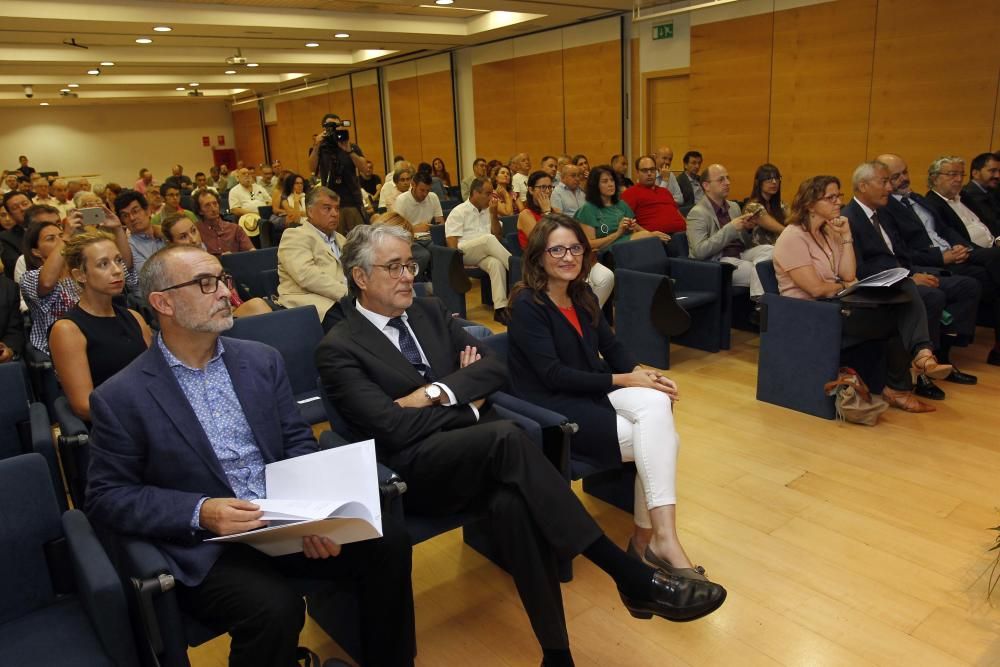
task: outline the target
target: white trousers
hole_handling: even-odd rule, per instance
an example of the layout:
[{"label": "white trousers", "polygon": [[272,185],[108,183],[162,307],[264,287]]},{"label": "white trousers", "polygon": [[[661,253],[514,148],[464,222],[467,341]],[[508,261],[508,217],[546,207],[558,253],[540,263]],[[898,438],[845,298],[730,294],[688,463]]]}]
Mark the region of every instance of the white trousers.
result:
[{"label": "white trousers", "polygon": [[486,234],[468,241],[460,239],[457,246],[464,254],[463,261],[465,265],[476,265],[489,275],[494,309],[505,308],[507,304],[507,278],[511,254],[493,234]]},{"label": "white trousers", "polygon": [[605,266],[599,263],[595,262],[587,278],[588,283],[599,300],[599,305],[602,309],[610,296],[614,286],[614,273]]},{"label": "white trousers", "polygon": [[735,257],[722,257],[719,261],[731,264],[737,267],[732,278],[732,285],[737,286],[750,286],[750,297],[760,297],[764,291],[755,267],[758,262],[772,260],[774,247],[770,245],[759,245],[742,252],[739,258]]},{"label": "white trousers", "polygon": [[613,391],[607,395],[617,413],[617,429],[622,461],[634,461],[638,472],[635,487],[634,520],[636,525],[645,528],[652,528],[649,510],[658,507],[676,504],[676,466],[679,444],[679,438],[675,430],[670,398],[664,393],[651,388],[628,387]]}]

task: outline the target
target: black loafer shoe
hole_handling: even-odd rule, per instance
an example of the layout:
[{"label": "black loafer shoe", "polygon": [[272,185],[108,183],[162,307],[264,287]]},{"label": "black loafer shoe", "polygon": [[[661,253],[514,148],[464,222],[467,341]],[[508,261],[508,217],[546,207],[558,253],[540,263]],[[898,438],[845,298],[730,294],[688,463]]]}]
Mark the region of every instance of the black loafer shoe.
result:
[{"label": "black loafer shoe", "polygon": [[938,387],[931,379],[924,375],[918,375],[916,383],[914,393],[918,396],[932,400],[944,400],[946,396],[945,392]]},{"label": "black loafer shoe", "polygon": [[987,363],[991,365],[1000,366],[1000,351],[993,349],[988,353]]},{"label": "black loafer shoe", "polygon": [[952,372],[943,380],[958,384],[969,385],[973,385],[977,384],[978,380],[977,376],[962,372],[958,368],[953,368]]},{"label": "black loafer shoe", "polygon": [[494,314],[493,319],[497,322],[505,326],[509,326],[510,318],[509,310],[506,308],[498,308],[494,310]]},{"label": "black loafer shoe", "polygon": [[620,592],[623,604],[634,618],[648,619],[655,615],[676,622],[687,622],[706,616],[720,607],[726,599],[727,593],[723,587],[713,582],[690,579],[668,574],[661,570],[655,570],[651,584],[651,599],[633,599]]}]

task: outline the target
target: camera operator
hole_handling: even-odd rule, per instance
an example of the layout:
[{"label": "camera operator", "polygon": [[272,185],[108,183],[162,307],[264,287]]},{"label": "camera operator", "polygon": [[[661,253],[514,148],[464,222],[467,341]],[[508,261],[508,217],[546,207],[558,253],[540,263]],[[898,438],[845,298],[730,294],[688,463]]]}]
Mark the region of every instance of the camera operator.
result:
[{"label": "camera operator", "polygon": [[322,119],[323,132],[315,136],[314,144],[309,150],[309,166],[319,179],[321,184],[336,192],[340,198],[340,230],[344,235],[356,226],[366,222],[363,211],[363,203],[357,174],[358,170],[364,168],[366,161],[360,148],[349,141],[346,127],[342,125],[340,117],[335,114],[326,114]]}]

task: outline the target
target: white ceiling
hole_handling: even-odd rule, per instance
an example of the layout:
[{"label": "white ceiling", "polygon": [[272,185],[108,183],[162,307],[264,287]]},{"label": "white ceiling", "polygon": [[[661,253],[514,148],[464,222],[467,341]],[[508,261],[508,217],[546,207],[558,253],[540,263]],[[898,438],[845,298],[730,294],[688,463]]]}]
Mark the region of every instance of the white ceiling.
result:
[{"label": "white ceiling", "polygon": [[[194,82],[207,100],[268,93],[402,59],[414,54],[429,55],[460,46],[473,45],[631,9],[631,0],[456,0],[449,8],[435,7],[432,0],[377,0],[370,2],[343,0],[181,0],[175,2],[63,0],[0,1],[0,105],[61,105],[148,101],[193,100],[187,94]],[[256,68],[225,63],[238,49]],[[59,90],[76,83],[78,99],[62,97]],[[34,87],[33,99],[25,99],[24,84]],[[154,32],[154,26],[170,26],[171,32]],[[77,48],[63,43],[69,39],[89,48]],[[152,44],[136,44],[136,38],[152,38]],[[98,76],[86,74],[92,68],[101,69]],[[307,41],[320,44],[315,48],[306,48]],[[101,61],[115,62],[114,66],[100,66]],[[349,38],[334,38],[343,31]]]}]

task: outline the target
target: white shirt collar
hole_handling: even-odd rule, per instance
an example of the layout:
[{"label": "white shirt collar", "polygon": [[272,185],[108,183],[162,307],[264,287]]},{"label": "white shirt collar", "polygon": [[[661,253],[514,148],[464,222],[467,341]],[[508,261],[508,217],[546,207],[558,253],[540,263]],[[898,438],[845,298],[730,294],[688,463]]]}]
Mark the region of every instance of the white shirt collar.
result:
[{"label": "white shirt collar", "polygon": [[861,208],[864,212],[868,220],[871,220],[872,216],[874,215],[875,211],[867,206],[856,197],[855,196],[854,200]]},{"label": "white shirt collar", "polygon": [[[388,323],[392,318],[372,311],[366,308],[357,300],[355,303],[356,310],[375,326],[379,331],[383,331],[388,325]],[[408,316],[405,310],[400,317],[406,323]]]}]

